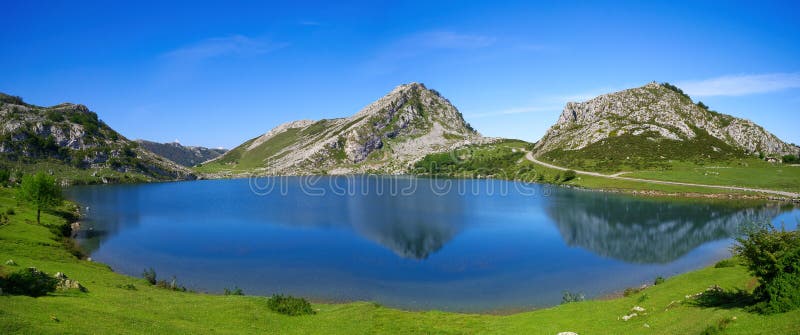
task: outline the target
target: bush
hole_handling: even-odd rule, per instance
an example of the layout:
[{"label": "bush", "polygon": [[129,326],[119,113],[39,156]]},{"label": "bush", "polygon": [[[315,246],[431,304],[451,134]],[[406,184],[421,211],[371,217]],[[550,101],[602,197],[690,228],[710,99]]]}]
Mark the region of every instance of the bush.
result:
[{"label": "bush", "polygon": [[626,288],[623,292],[623,296],[626,297],[636,294],[642,291],[646,288],[646,286],[643,286],[639,287],[634,287]]},{"label": "bush", "polygon": [[238,295],[243,296],[244,294],[242,289],[237,287],[234,287],[234,289],[230,289],[226,288],[224,290],[224,295]]},{"label": "bush", "polygon": [[738,238],[733,250],[752,274],[758,278],[759,284],[753,292],[753,298],[757,303],[749,308],[750,310],[766,314],[779,313],[800,308],[800,254],[800,232],[794,231],[776,230],[769,222],[749,229],[743,237]]},{"label": "bush", "polygon": [[665,278],[661,276],[658,276],[654,281],[654,285],[659,285],[665,282]]},{"label": "bush", "polygon": [[155,271],[153,268],[149,268],[144,270],[142,275],[144,279],[152,285],[158,284],[157,283],[157,276]]},{"label": "bush", "polygon": [[800,162],[800,156],[790,155],[786,155],[782,156],[782,161],[785,163],[792,164]]},{"label": "bush", "polygon": [[562,177],[562,181],[565,182],[569,181],[575,178],[576,178],[576,172],[573,170],[566,170],[563,175]]},{"label": "bush", "polygon": [[10,171],[6,169],[0,169],[0,186],[7,186],[9,183],[11,175]]},{"label": "bush", "polygon": [[722,260],[716,263],[714,267],[717,268],[724,268],[733,267],[736,265],[736,261],[733,259],[724,259],[726,260]]},{"label": "bush", "polygon": [[16,295],[25,295],[33,297],[37,297],[47,295],[47,293],[55,291],[58,284],[58,280],[51,276],[34,268],[28,268],[10,274],[2,283],[3,292]]},{"label": "bush", "polygon": [[171,281],[161,280],[157,281],[156,285],[155,286],[160,288],[167,289],[175,291],[185,292],[187,291],[186,287],[179,285],[175,276],[173,276]]},{"label": "bush", "polygon": [[562,304],[577,302],[584,301],[586,296],[582,293],[575,293],[568,291],[564,291],[562,294]]},{"label": "bush", "polygon": [[5,212],[6,215],[14,215],[16,214],[14,209],[12,208],[8,208]]},{"label": "bush", "polygon": [[703,335],[707,335],[724,334],[726,329],[730,323],[732,323],[734,319],[730,318],[725,318],[718,321],[717,324],[707,326],[700,334]]},{"label": "bush", "polygon": [[267,304],[270,309],[278,313],[293,316],[305,315],[316,314],[308,301],[302,298],[297,298],[292,296],[274,295],[268,299]]}]

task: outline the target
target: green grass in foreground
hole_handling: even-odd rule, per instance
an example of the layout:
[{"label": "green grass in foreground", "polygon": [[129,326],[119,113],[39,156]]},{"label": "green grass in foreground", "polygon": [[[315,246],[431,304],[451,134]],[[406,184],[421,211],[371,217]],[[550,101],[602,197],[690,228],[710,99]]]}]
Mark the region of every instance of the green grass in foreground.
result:
[{"label": "green grass in foreground", "polygon": [[[113,273],[106,265],[76,259],[54,236],[46,226],[35,225],[35,214],[29,206],[17,204],[12,190],[0,188],[0,212],[13,207],[15,211],[8,223],[0,226],[0,265],[12,258],[17,266],[3,265],[0,270],[6,273],[32,266],[51,274],[60,271],[81,282],[89,292],[59,291],[46,297],[0,296],[0,334],[28,333],[43,334],[196,334],[207,333],[238,334],[243,333],[314,334],[415,334],[419,333],[442,334],[555,334],[562,331],[572,331],[582,334],[697,334],[722,320],[737,317],[725,330],[727,334],[797,334],[800,330],[800,311],[767,316],[748,313],[736,306],[700,307],[687,302],[686,295],[698,293],[715,284],[727,289],[740,288],[750,290],[756,284],[741,266],[718,268],[711,267],[669,278],[663,283],[627,297],[610,300],[577,302],[545,309],[504,316],[448,313],[435,311],[412,312],[393,309],[366,302],[339,304],[313,304],[316,314],[292,317],[270,311],[266,297],[214,295],[166,290],[149,285],[145,280]],[[647,313],[625,322],[618,318],[629,313],[633,305],[647,308]],[[64,224],[63,219],[49,214],[43,214],[43,225]]]}]

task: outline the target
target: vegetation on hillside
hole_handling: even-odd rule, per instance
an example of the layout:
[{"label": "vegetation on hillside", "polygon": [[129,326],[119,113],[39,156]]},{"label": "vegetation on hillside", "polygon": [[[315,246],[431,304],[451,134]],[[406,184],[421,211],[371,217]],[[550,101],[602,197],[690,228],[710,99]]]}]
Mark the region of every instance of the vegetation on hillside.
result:
[{"label": "vegetation on hillside", "polygon": [[662,138],[655,132],[646,132],[639,135],[634,135],[629,133],[611,137],[589,145],[579,150],[568,150],[558,149],[542,154],[542,158],[557,165],[583,170],[606,172],[611,172],[652,169],[668,169],[674,161],[689,162],[698,165],[711,164],[748,157],[745,153],[710,135],[701,129],[695,128],[698,137],[690,141],[673,140]]}]

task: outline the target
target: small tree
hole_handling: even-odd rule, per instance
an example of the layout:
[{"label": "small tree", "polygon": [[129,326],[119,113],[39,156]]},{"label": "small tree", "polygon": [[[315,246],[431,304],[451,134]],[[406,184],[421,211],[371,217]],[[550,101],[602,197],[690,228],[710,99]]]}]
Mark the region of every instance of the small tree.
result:
[{"label": "small tree", "polygon": [[2,168],[0,168],[0,186],[6,186],[10,183],[9,182],[11,175],[10,171],[6,169]]},{"label": "small tree", "polygon": [[569,181],[575,178],[576,178],[576,172],[573,170],[566,170],[563,175],[562,180],[565,182]]},{"label": "small tree", "polygon": [[765,313],[778,313],[800,308],[800,256],[800,232],[794,231],[777,230],[772,225],[765,223],[749,230],[744,237],[738,238],[733,250],[742,260],[752,274],[758,278],[759,284],[753,292],[754,298],[758,302],[752,309]]},{"label": "small tree", "polygon": [[36,206],[37,214],[37,223],[41,223],[40,220],[41,210],[53,207],[59,205],[62,200],[62,196],[61,189],[53,177],[41,172],[34,175],[29,175],[23,176],[19,191],[19,198],[24,201],[30,202]]}]

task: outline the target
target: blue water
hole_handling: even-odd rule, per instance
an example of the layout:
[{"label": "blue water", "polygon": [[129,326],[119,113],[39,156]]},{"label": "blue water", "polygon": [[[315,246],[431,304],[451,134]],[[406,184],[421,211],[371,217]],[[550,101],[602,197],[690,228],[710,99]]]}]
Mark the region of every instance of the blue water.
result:
[{"label": "blue water", "polygon": [[110,265],[115,271],[136,276],[152,266],[163,280],[176,276],[180,283],[197,291],[220,292],[225,288],[241,287],[247,295],[293,294],[319,301],[367,300],[398,308],[480,312],[544,307],[559,304],[563,291],[582,292],[589,298],[600,296],[707,265],[730,255],[729,247],[742,222],[770,221],[796,228],[800,211],[789,207],[759,203],[653,199],[493,180],[441,180],[406,178],[326,177],[314,178],[293,177],[127,185],[71,187],[66,194],[86,209],[79,240],[93,259]]}]

